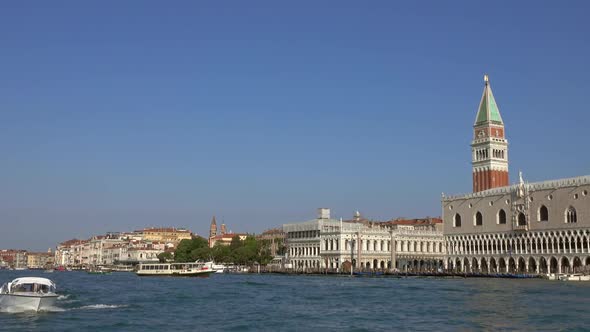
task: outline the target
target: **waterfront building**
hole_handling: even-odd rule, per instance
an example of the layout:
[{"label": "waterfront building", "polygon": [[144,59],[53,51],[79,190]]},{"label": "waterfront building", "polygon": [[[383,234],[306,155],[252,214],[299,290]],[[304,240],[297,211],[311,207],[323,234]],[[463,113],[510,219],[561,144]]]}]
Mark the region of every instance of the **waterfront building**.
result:
[{"label": "waterfront building", "polygon": [[5,264],[13,268],[26,268],[27,264],[27,251],[25,250],[5,249],[0,251],[0,260],[5,262]]},{"label": "waterfront building", "polygon": [[498,272],[525,273],[561,273],[579,271],[590,264],[590,176],[585,176],[531,183],[525,182],[520,172],[518,184],[510,185],[506,182],[508,171],[508,155],[503,122],[486,76],[484,91],[474,126],[474,138],[472,144],[473,182],[473,193],[462,195],[442,197],[445,242],[448,255],[445,261],[445,266],[456,271],[494,273]]},{"label": "waterfront building", "polygon": [[54,255],[51,251],[49,248],[48,252],[27,252],[27,267],[30,269],[41,269],[46,268],[53,265],[54,261]]},{"label": "waterfront building", "polygon": [[227,232],[227,227],[223,222],[220,228],[220,233],[217,229],[216,219],[214,215],[210,225],[210,231],[208,240],[208,244],[210,248],[214,247],[216,243],[223,245],[230,245],[234,237],[239,237],[240,240],[245,240],[248,234],[242,233],[237,233]]},{"label": "waterfront building", "polygon": [[54,256],[54,261],[56,266],[72,266],[76,265],[75,260],[76,255],[74,252],[74,247],[82,242],[82,240],[74,239],[70,239],[72,240],[65,241],[57,245]]},{"label": "waterfront building", "polygon": [[275,256],[284,254],[285,244],[285,234],[282,228],[274,228],[265,231],[257,236],[256,234],[256,239],[261,242],[268,244],[268,248],[270,249],[270,255],[274,257]]},{"label": "waterfront building", "polygon": [[238,237],[242,241],[246,239],[248,235],[249,234],[241,233],[226,233],[224,234],[220,234],[213,237],[209,238],[209,247],[211,248],[215,246],[217,244],[229,246],[234,238],[234,237]]},{"label": "waterfront building", "polygon": [[56,247],[55,260],[55,264],[59,266],[80,267],[85,267],[93,265],[99,265],[106,266],[123,264],[128,265],[133,265],[142,262],[152,262],[157,260],[157,255],[167,250],[172,250],[171,239],[174,238],[173,232],[160,232],[156,231],[159,235],[152,235],[152,237],[157,238],[161,235],[162,240],[163,239],[168,241],[145,240],[143,236],[138,236],[139,232],[129,233],[108,233],[105,235],[94,236],[87,240],[72,239],[61,243]]},{"label": "waterfront building", "polygon": [[192,233],[188,230],[183,228],[167,227],[163,227],[159,228],[145,228],[136,232],[141,234],[142,239],[146,241],[161,242],[167,243],[169,247],[176,247],[181,241],[186,239],[189,240],[192,238]]},{"label": "waterfront building", "polygon": [[286,235],[286,250],[288,263],[295,269],[315,269],[324,268],[349,270],[352,264],[353,268],[407,271],[418,271],[433,270],[442,266],[444,255],[443,234],[440,226],[441,220],[436,218],[405,220],[394,220],[386,222],[370,221],[365,219],[357,212],[351,220],[338,220],[330,218],[330,209],[320,208],[318,218],[306,222],[287,224],[283,225],[283,230]]}]

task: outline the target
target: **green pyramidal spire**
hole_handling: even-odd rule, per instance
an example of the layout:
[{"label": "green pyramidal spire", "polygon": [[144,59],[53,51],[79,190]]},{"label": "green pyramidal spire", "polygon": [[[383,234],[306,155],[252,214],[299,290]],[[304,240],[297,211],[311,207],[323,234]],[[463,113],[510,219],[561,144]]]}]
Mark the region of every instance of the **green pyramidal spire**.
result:
[{"label": "green pyramidal spire", "polygon": [[489,122],[499,124],[503,124],[503,122],[497,105],[490,86],[488,76],[484,74],[484,79],[485,85],[483,93],[476,118],[475,125],[478,125]]}]

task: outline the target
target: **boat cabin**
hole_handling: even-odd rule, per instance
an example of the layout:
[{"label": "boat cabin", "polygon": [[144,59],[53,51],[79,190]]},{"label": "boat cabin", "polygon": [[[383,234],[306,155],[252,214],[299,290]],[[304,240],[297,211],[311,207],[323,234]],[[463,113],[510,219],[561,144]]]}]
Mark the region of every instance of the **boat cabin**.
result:
[{"label": "boat cabin", "polygon": [[55,293],[56,287],[54,283],[50,280],[45,278],[28,277],[14,279],[12,282],[6,283],[0,289],[0,294],[32,293],[37,293],[44,294]]}]

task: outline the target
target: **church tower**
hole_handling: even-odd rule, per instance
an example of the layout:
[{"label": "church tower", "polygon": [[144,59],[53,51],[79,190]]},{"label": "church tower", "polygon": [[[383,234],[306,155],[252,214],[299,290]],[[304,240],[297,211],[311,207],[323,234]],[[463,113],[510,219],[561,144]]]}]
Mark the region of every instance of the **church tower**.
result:
[{"label": "church tower", "polygon": [[216,236],[217,234],[217,229],[216,220],[215,216],[213,216],[210,227],[210,231],[209,238],[212,238]]},{"label": "church tower", "polygon": [[508,159],[508,142],[505,137],[504,125],[490,86],[488,76],[484,74],[484,82],[485,84],[474,126],[474,137],[471,144],[472,150],[472,163],[473,191],[477,192],[498,187],[509,186]]}]

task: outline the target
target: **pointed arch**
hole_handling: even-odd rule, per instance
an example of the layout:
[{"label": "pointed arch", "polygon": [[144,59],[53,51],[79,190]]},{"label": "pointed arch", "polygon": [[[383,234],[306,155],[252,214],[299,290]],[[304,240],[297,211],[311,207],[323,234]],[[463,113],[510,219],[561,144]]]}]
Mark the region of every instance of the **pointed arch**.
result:
[{"label": "pointed arch", "polygon": [[482,226],[483,224],[483,217],[481,213],[482,212],[477,211],[475,215],[474,216],[474,226]]},{"label": "pointed arch", "polygon": [[526,226],[527,223],[525,214],[521,212],[518,215],[517,221],[517,225],[520,226]]},{"label": "pointed arch", "polygon": [[565,213],[565,223],[577,223],[577,214],[576,210],[573,206],[569,206],[566,210]]},{"label": "pointed arch", "polygon": [[506,224],[506,213],[503,208],[498,211],[497,219],[497,223],[500,224]]},{"label": "pointed arch", "polygon": [[461,227],[461,215],[457,213],[456,213],[453,218],[453,226],[456,227]]},{"label": "pointed arch", "polygon": [[542,204],[538,211],[538,221],[548,221],[548,210],[546,206]]}]

